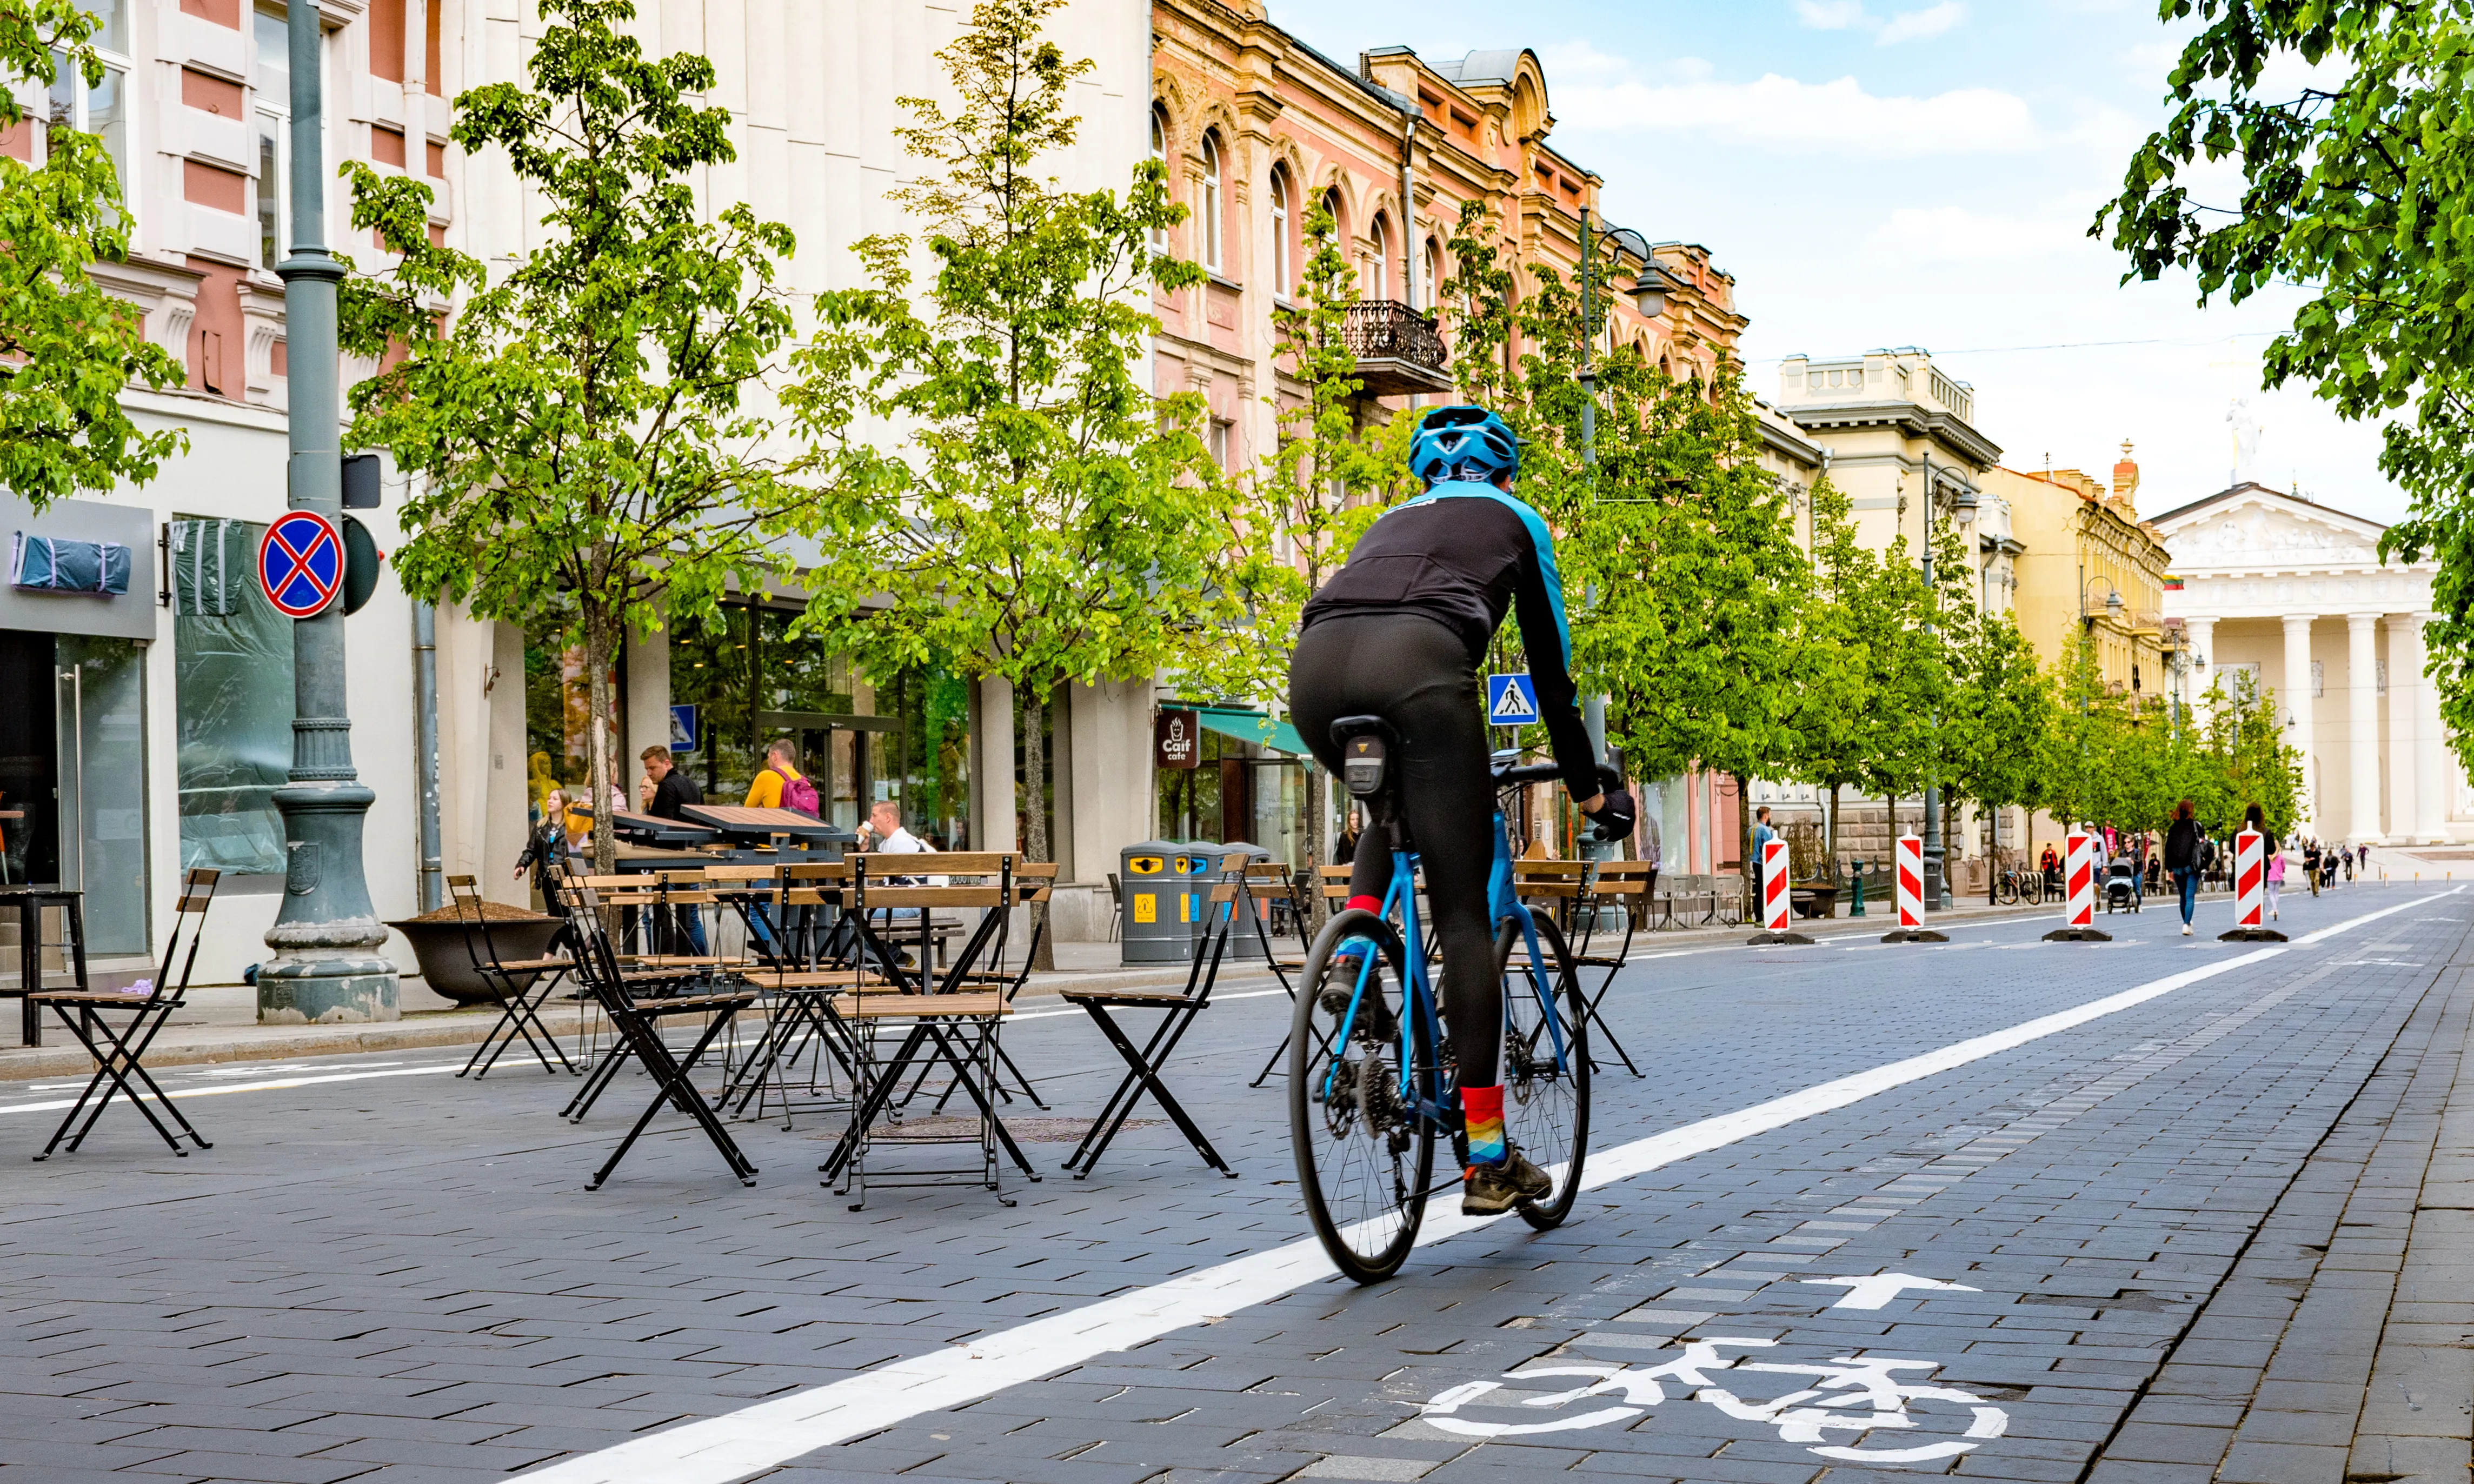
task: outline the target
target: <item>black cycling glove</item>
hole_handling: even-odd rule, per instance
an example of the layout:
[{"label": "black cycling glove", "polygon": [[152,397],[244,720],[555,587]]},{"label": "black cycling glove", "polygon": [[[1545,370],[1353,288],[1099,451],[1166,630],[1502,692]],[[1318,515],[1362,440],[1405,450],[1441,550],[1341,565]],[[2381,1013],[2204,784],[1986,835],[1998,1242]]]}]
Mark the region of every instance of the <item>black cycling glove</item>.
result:
[{"label": "black cycling glove", "polygon": [[1627,789],[1615,788],[1605,791],[1600,811],[1591,817],[1597,828],[1597,839],[1602,841],[1619,840],[1630,836],[1637,823],[1637,806],[1634,796]]}]

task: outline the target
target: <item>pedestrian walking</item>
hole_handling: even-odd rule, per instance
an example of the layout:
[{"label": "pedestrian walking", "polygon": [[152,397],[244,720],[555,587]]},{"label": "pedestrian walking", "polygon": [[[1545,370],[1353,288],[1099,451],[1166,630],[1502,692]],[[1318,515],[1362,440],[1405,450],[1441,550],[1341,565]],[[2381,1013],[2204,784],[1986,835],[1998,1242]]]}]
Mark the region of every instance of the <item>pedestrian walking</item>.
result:
[{"label": "pedestrian walking", "polygon": [[2342,850],[2342,866],[2345,880],[2349,883],[2355,879],[2355,870],[2356,861],[2354,848],[2350,844]]},{"label": "pedestrian walking", "polygon": [[813,785],[797,769],[797,744],[788,738],[778,738],[766,744],[764,768],[756,775],[743,801],[746,807],[785,808],[821,819],[820,800]]},{"label": "pedestrian walking", "polygon": [[2264,876],[2265,902],[2270,920],[2280,918],[2279,905],[2280,889],[2286,874],[2286,860],[2281,850],[2271,840],[2267,850]]},{"label": "pedestrian walking", "polygon": [[1770,808],[1764,805],[1757,808],[1751,838],[1753,857],[1757,866],[1764,859],[1763,848],[1769,840],[1779,838],[1778,832],[1770,823]]},{"label": "pedestrian walking", "polygon": [[2366,879],[2370,876],[2370,862],[2371,846],[2367,841],[2357,847],[2357,861],[2363,877]]},{"label": "pedestrian walking", "polygon": [[2199,871],[2201,836],[2194,815],[2194,805],[2184,798],[2177,803],[2174,816],[2167,828],[2162,855],[2166,869],[2172,874],[2176,885],[2182,920],[2182,936],[2192,936]]},{"label": "pedestrian walking", "polygon": [[2314,898],[2319,894],[2322,853],[2318,841],[2315,838],[2306,840],[2303,849],[2303,864],[2306,882]]},{"label": "pedestrian walking", "polygon": [[528,835],[526,844],[514,866],[514,877],[521,880],[530,869],[535,889],[541,892],[546,903],[556,901],[549,888],[553,878],[558,874],[562,858],[570,853],[568,799],[564,788],[553,786],[544,796],[539,807],[539,818]]}]

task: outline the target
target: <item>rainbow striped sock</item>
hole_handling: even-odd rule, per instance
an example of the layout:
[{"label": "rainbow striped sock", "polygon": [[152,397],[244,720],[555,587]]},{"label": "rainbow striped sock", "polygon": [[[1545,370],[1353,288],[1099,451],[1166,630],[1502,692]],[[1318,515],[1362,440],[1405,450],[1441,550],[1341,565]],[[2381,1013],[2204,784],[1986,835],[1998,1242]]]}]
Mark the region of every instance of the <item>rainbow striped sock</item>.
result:
[{"label": "rainbow striped sock", "polygon": [[1465,1086],[1460,1089],[1469,1158],[1473,1164],[1502,1164],[1508,1157],[1502,1116],[1503,1087],[1496,1084],[1490,1086]]}]

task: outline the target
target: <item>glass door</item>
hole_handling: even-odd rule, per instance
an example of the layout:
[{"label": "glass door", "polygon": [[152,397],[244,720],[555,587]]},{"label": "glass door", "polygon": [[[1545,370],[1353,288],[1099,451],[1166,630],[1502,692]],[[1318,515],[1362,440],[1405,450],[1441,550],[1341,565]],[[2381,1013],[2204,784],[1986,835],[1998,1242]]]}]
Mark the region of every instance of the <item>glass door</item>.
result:
[{"label": "glass door", "polygon": [[90,956],[148,954],[143,738],[143,650],[127,639],[61,636],[54,639],[60,882],[85,892],[84,915]]}]

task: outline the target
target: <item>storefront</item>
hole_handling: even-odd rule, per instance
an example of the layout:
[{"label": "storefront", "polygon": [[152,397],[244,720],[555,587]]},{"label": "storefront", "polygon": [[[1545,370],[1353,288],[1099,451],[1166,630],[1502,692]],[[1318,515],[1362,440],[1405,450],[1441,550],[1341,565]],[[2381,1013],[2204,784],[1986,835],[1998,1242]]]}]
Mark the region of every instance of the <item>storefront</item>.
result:
[{"label": "storefront", "polygon": [[[0,689],[12,701],[0,711],[0,875],[9,883],[60,883],[85,892],[84,914],[90,959],[141,958],[148,953],[145,665],[156,628],[153,598],[157,569],[147,512],[90,500],[56,501],[38,518],[20,500],[0,502],[10,521],[8,583],[0,588]],[[14,955],[9,954],[0,971],[13,972]]]},{"label": "storefront", "polygon": [[[673,631],[650,657],[646,645],[630,645],[612,677],[611,694],[619,699],[616,735],[638,740],[638,746],[614,748],[616,777],[631,807],[643,738],[667,734],[674,756],[711,800],[740,801],[764,766],[766,744],[787,738],[797,747],[797,767],[814,783],[828,821],[856,829],[876,801],[896,801],[910,829],[941,850],[972,849],[970,777],[971,686],[948,667],[917,665],[876,679],[813,638],[791,633],[798,608],[744,602],[725,605],[711,627]],[[554,637],[527,638],[524,659],[528,790],[534,810],[551,786],[580,791],[589,774],[587,681],[580,648],[559,647]],[[666,698],[630,668],[667,662]],[[630,708],[667,710],[667,718],[628,715]]]},{"label": "storefront", "polygon": [[1197,766],[1157,772],[1157,822],[1160,838],[1223,843],[1241,839],[1261,845],[1279,861],[1301,867],[1307,847],[1304,743],[1290,723],[1249,709],[1167,702],[1168,707],[1193,710],[1201,728]]}]

